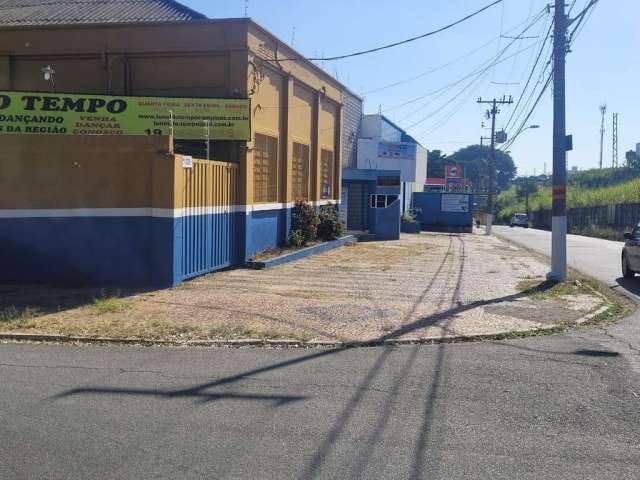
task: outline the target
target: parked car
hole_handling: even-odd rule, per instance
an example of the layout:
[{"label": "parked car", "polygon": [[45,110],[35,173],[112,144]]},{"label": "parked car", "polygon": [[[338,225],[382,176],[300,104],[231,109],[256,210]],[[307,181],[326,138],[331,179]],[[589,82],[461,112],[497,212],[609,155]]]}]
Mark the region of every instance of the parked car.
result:
[{"label": "parked car", "polygon": [[622,253],[622,273],[625,278],[630,278],[634,277],[636,273],[640,272],[640,223],[629,233],[625,233],[625,244]]},{"label": "parked car", "polygon": [[529,228],[529,223],[528,214],[516,213],[512,218],[510,222],[510,227],[518,226],[520,227]]}]

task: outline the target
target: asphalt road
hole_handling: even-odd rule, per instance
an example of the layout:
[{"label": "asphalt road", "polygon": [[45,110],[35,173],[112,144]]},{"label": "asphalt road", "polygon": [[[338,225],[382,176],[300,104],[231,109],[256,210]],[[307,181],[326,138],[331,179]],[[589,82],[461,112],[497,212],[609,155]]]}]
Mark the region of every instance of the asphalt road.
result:
[{"label": "asphalt road", "polygon": [[156,348],[0,344],[0,479],[195,479],[365,479],[608,479],[640,477],[640,314],[613,326],[580,330],[568,334],[507,341],[343,350]]},{"label": "asphalt road", "polygon": [[[624,243],[574,235],[567,235],[567,261],[569,266],[601,281],[608,285],[636,296],[640,296],[640,277],[630,280],[623,278],[621,272],[621,254]],[[548,256],[551,254],[551,232],[533,229],[513,228],[506,226],[494,226],[494,232],[499,235],[533,250]]]}]

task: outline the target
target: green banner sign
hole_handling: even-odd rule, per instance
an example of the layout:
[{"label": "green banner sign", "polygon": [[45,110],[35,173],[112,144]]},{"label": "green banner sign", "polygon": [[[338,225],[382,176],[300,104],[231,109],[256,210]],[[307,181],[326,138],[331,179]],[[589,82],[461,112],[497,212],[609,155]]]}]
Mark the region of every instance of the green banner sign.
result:
[{"label": "green banner sign", "polygon": [[112,96],[0,91],[0,134],[52,134],[75,135],[170,135],[173,127],[174,139],[204,139],[208,137],[213,140],[250,140],[250,99],[215,99]]}]

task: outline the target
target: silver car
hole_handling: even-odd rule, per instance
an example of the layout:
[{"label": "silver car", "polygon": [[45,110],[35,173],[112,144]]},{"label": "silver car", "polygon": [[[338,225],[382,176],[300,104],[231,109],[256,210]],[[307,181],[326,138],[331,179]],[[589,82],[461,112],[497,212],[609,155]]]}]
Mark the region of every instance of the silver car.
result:
[{"label": "silver car", "polygon": [[529,225],[528,214],[516,213],[511,219],[510,223],[510,227],[518,226],[526,228],[529,228]]},{"label": "silver car", "polygon": [[636,273],[640,272],[640,224],[638,224],[631,233],[625,233],[625,244],[622,253],[622,273],[625,278],[630,278],[634,277]]}]

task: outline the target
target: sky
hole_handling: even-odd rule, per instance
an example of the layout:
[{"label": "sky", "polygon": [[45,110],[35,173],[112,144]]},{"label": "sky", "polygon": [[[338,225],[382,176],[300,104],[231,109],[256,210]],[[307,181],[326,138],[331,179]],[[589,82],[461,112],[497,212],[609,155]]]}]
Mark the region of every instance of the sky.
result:
[{"label": "sky", "polygon": [[[515,103],[519,98],[550,24],[552,14],[542,13],[548,0],[505,0],[476,17],[442,33],[379,52],[343,60],[322,62],[321,67],[365,99],[364,113],[381,112],[416,137],[428,150],[439,149],[447,153],[480,141],[480,136],[488,136],[490,123],[483,117],[488,106],[475,103],[479,96],[485,99],[512,95]],[[567,59],[567,133],[573,135],[574,150],[569,153],[568,164],[581,170],[599,166],[601,105],[606,103],[604,154],[605,167],[612,164],[612,112],[618,112],[619,161],[640,140],[640,0],[600,0],[577,35]],[[182,0],[184,4],[213,18],[244,17],[246,8],[250,17],[307,57],[330,57],[381,46],[428,32],[453,22],[489,4],[491,0]],[[520,174],[544,173],[552,173],[552,95],[550,87],[544,94],[526,125],[537,125],[541,128],[524,130],[510,150]],[[503,106],[497,120],[498,129],[506,127],[508,133],[514,133],[537,96],[529,97],[528,90],[510,122],[515,104]],[[581,11],[589,0],[576,0],[571,17]],[[512,41],[500,35],[538,37]],[[531,83],[547,79],[536,69]],[[543,68],[550,57],[544,49],[539,66]]]}]

